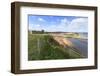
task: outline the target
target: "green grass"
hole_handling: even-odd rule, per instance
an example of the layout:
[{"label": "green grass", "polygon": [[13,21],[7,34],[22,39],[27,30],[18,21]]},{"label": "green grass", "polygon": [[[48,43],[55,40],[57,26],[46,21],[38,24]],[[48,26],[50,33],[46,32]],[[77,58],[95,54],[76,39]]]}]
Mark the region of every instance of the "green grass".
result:
[{"label": "green grass", "polygon": [[65,37],[68,38],[80,38],[80,35],[76,34],[66,34]]},{"label": "green grass", "polygon": [[73,52],[73,50],[69,48],[64,48],[64,47],[59,45],[52,37],[53,36],[48,35],[36,34],[29,34],[28,39],[28,60],[43,60],[58,59],[70,59],[77,58],[81,58],[81,55],[77,54],[78,53]]}]

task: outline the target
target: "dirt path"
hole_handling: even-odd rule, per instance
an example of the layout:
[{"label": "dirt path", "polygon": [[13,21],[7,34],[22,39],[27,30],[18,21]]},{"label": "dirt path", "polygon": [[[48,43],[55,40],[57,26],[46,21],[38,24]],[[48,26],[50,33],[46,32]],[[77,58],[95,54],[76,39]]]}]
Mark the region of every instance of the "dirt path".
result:
[{"label": "dirt path", "polygon": [[56,41],[61,45],[65,47],[66,46],[72,46],[72,43],[65,38],[63,37],[58,36],[60,37],[54,36],[53,37],[55,41]]}]

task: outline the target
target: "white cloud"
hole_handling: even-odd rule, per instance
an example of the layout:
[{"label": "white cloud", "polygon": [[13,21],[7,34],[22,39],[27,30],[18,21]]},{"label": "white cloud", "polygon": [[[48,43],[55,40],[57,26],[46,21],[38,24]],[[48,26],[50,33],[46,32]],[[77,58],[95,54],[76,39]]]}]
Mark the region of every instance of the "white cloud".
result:
[{"label": "white cloud", "polygon": [[[55,25],[52,24],[52,25],[47,24],[49,25],[43,25],[43,26],[39,24],[34,25],[30,25],[29,29],[34,30],[40,30],[44,29],[46,31],[51,31],[52,32],[57,31],[70,32],[87,32],[88,30],[88,18],[76,18],[71,21],[70,21],[66,18],[59,20],[61,22],[57,25],[53,24]],[[46,21],[42,18],[38,18],[39,21]]]},{"label": "white cloud", "polygon": [[77,18],[73,20],[72,20],[70,24],[68,26],[67,30],[70,31],[71,30],[73,32],[87,32],[88,30],[88,18]]},{"label": "white cloud", "polygon": [[76,18],[71,21],[70,21],[66,18],[65,18],[61,20],[59,25],[56,26],[56,25],[52,28],[53,27],[48,27],[53,31],[58,31],[71,32],[87,32],[88,30],[88,18]]},{"label": "white cloud", "polygon": [[28,30],[29,28],[29,30],[33,30],[33,26],[32,28],[33,24],[29,24]]},{"label": "white cloud", "polygon": [[65,23],[70,22],[66,19],[68,18],[63,18],[65,19],[61,19],[61,23]]},{"label": "white cloud", "polygon": [[37,25],[30,24],[29,26],[29,30],[41,30],[41,25],[37,24]]},{"label": "white cloud", "polygon": [[68,26],[69,22],[67,18],[63,18],[65,19],[58,20],[61,22],[57,25],[51,25],[48,27],[43,28],[47,31],[51,31],[54,32],[59,31],[60,32],[61,31],[66,32],[67,31],[66,27]]},{"label": "white cloud", "polygon": [[42,26],[38,24],[34,26],[39,27]]},{"label": "white cloud", "polygon": [[66,32],[67,31],[67,27],[69,24],[70,23],[68,19],[66,18],[63,19],[61,19],[60,22],[61,23],[57,26],[58,32],[59,30],[62,31]]},{"label": "white cloud", "polygon": [[38,20],[43,22],[46,21],[42,18],[38,18]]}]

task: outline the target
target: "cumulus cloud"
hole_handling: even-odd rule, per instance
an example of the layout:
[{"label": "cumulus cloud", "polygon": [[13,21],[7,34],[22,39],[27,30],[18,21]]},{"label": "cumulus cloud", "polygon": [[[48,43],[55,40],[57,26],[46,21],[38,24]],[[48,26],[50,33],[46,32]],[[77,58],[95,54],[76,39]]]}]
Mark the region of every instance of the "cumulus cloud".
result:
[{"label": "cumulus cloud", "polygon": [[36,25],[32,24],[29,25],[29,30],[41,30],[41,25],[37,24]]},{"label": "cumulus cloud", "polygon": [[39,27],[42,26],[38,24],[34,26]]},{"label": "cumulus cloud", "polygon": [[[59,32],[87,32],[88,31],[88,18],[76,18],[69,21],[69,19],[65,18],[59,20],[59,24],[54,24],[52,23],[52,24],[42,25],[42,24],[31,24],[29,25],[29,30],[41,30],[44,29],[45,31],[48,31],[48,32],[57,32],[58,30]],[[38,18],[39,21],[42,21],[42,22],[45,21],[46,22],[46,20],[43,19],[43,18]],[[55,22],[54,22],[55,23]],[[58,23],[58,22],[57,23]]]},{"label": "cumulus cloud", "polygon": [[38,18],[38,20],[43,22],[46,21],[42,18]]},{"label": "cumulus cloud", "polygon": [[70,21],[66,18],[63,19],[62,18],[59,25],[64,26],[65,26],[69,25]]},{"label": "cumulus cloud", "polygon": [[50,25],[49,28],[47,24],[47,27],[43,28],[47,31],[56,32],[67,32],[67,29],[66,28],[69,23],[68,19],[66,18],[65,18],[58,20],[59,22],[59,24],[54,25]]},{"label": "cumulus cloud", "polygon": [[88,30],[88,19],[86,18],[77,18],[73,20],[72,20],[68,26],[67,29],[69,32],[71,30],[73,32],[87,32]]},{"label": "cumulus cloud", "polygon": [[54,25],[46,28],[47,31],[57,31],[70,32],[87,32],[88,30],[88,18],[76,18],[71,21],[70,21],[66,18],[63,19],[62,18],[59,24],[60,25]]}]

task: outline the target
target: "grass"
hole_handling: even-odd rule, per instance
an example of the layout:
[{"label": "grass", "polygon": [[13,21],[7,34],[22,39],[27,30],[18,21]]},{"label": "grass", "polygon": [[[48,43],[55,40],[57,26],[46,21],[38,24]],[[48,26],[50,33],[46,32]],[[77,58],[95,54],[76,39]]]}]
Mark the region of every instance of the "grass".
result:
[{"label": "grass", "polygon": [[66,34],[66,36],[64,37],[69,38],[81,38],[80,35],[76,34]]},{"label": "grass", "polygon": [[59,45],[53,38],[51,35],[36,34],[29,34],[28,39],[28,60],[43,60],[58,59],[70,59],[77,58],[81,58],[81,55],[80,55],[76,53],[71,49],[67,47],[68,48],[64,48],[64,47]]}]

